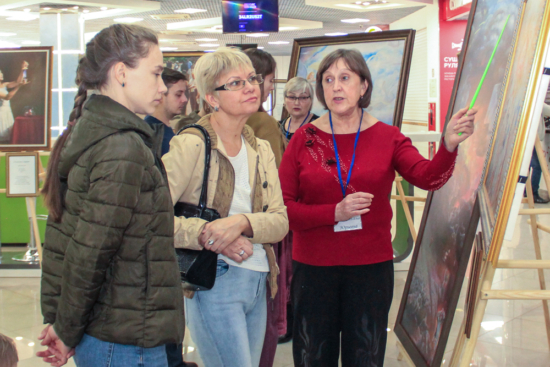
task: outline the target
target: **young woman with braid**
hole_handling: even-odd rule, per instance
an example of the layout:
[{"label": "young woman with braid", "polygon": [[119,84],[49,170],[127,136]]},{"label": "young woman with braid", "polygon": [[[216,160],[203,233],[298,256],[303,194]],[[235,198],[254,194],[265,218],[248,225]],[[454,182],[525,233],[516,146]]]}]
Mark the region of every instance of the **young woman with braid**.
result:
[{"label": "young woman with braid", "polygon": [[183,341],[182,292],[173,246],[173,208],[162,162],[153,150],[153,131],[137,114],[152,114],[167,89],[162,80],[163,60],[156,35],[139,26],[117,24],[101,31],[87,45],[85,55],[80,61],[77,73],[78,92],[67,130],[58,139],[51,155],[46,182],[43,191],[49,211],[42,264],[41,305],[46,327],[39,338],[48,349],[37,354],[54,366],[62,366],[74,353],[76,366],[134,366],[167,367],[165,344]]}]

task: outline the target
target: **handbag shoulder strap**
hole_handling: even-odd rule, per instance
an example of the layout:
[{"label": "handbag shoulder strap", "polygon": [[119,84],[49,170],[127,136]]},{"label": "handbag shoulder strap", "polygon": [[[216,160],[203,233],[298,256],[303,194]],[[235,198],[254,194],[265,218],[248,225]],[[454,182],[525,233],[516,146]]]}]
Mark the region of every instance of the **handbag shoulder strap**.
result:
[{"label": "handbag shoulder strap", "polygon": [[198,206],[202,212],[206,207],[207,195],[208,181],[210,165],[211,151],[211,143],[210,136],[207,131],[203,126],[196,124],[192,124],[184,127],[178,131],[177,135],[181,134],[183,130],[190,128],[195,128],[199,130],[202,134],[204,138],[205,142],[205,166],[204,170],[202,187]]}]

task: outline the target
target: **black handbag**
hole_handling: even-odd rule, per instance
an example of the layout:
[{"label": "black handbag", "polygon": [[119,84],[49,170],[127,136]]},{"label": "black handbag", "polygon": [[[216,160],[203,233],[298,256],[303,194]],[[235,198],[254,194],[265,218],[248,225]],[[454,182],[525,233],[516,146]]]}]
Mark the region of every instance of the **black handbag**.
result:
[{"label": "black handbag", "polygon": [[[182,282],[182,288],[186,290],[198,291],[209,290],[213,287],[216,279],[217,257],[218,256],[215,252],[204,249],[200,250],[178,249],[175,249]],[[195,205],[179,202],[174,207],[174,212],[176,216],[183,216],[187,218],[197,217],[210,222],[220,218],[218,211],[206,207],[208,179],[210,165],[211,147],[210,137],[205,128],[199,125],[193,124],[185,127],[178,131],[178,135],[184,130],[188,128],[196,128],[203,134],[205,141],[205,166],[202,187],[198,205]]]}]

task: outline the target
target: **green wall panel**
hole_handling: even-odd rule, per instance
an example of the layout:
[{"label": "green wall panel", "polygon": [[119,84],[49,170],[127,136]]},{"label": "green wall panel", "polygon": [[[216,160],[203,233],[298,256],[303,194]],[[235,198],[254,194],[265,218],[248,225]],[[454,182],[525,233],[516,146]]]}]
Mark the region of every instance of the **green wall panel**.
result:
[{"label": "green wall panel", "polygon": [[[0,239],[1,243],[28,243],[30,239],[30,230],[25,201],[25,198],[7,198],[5,194],[0,194]],[[5,157],[0,157],[0,188],[6,188],[6,161]],[[43,204],[41,197],[37,197],[37,214],[47,214],[47,211]],[[42,241],[43,241],[46,222],[39,220],[38,223]],[[46,167],[49,156],[44,156],[40,158],[44,167]]]}]

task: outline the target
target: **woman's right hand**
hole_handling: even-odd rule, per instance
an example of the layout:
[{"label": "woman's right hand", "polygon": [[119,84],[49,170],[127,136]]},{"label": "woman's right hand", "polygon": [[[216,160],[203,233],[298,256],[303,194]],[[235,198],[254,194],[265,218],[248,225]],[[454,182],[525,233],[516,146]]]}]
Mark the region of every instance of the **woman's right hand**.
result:
[{"label": "woman's right hand", "polygon": [[47,325],[45,329],[41,333],[38,338],[43,346],[48,346],[47,350],[35,353],[38,357],[42,357],[44,362],[52,364],[50,366],[59,367],[65,365],[68,361],[75,353],[75,349],[66,346],[63,342],[57,335],[52,325]]},{"label": "woman's right hand", "polygon": [[[224,249],[221,253],[222,254],[238,263],[240,263],[250,257],[253,253],[253,244],[246,238],[241,236],[226,247]],[[243,251],[244,251],[243,255],[238,255]]]},{"label": "woman's right hand", "polygon": [[346,221],[356,216],[365,214],[371,210],[367,208],[371,205],[374,196],[370,193],[358,192],[349,195],[344,198],[341,202],[337,204],[335,211],[335,221],[337,222]]}]

